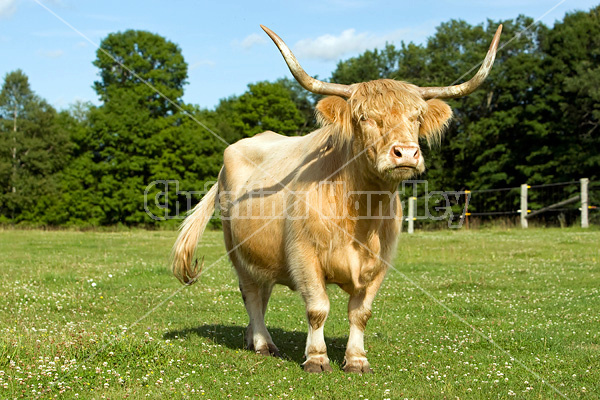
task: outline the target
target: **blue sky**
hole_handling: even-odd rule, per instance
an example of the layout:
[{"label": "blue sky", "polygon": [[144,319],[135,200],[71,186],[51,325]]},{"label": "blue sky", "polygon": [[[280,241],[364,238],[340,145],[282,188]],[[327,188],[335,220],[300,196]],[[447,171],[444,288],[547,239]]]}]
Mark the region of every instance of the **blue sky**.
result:
[{"label": "blue sky", "polygon": [[[328,79],[337,62],[388,42],[397,43],[401,41],[422,43],[435,32],[435,26],[450,19],[463,19],[472,24],[482,23],[489,19],[508,19],[524,14],[551,26],[567,12],[575,10],[588,10],[598,4],[598,0],[571,0],[431,1],[423,0],[401,1],[332,0],[273,1],[102,0],[0,0],[0,75],[20,68],[29,76],[32,89],[60,110],[77,100],[99,102],[91,87],[99,71],[92,65],[97,45],[108,33],[130,29],[140,29],[157,33],[178,44],[189,66],[189,76],[183,100],[212,109],[222,97],[243,94],[248,83],[291,76],[278,51],[258,25],[263,23],[280,35],[292,49],[309,74]],[[48,8],[78,31],[73,29],[42,6]]]}]

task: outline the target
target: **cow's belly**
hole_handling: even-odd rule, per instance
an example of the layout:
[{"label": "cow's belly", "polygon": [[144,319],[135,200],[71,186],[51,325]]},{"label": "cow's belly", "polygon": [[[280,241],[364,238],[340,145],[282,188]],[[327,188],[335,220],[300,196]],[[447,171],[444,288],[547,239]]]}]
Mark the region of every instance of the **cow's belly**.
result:
[{"label": "cow's belly", "polygon": [[252,276],[255,281],[261,281],[267,283],[280,283],[292,287],[286,268],[283,231],[284,227],[284,222],[280,198],[280,194],[275,193],[270,195],[243,195],[238,198],[229,209],[225,222],[228,226],[230,241],[228,251],[234,252],[236,256],[232,259],[237,269],[241,268]]}]

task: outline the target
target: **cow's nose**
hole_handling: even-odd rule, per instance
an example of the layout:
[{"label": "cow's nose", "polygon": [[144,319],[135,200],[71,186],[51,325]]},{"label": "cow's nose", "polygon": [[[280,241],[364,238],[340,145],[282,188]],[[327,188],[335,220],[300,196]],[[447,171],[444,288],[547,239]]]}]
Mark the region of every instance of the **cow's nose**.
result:
[{"label": "cow's nose", "polygon": [[403,158],[408,159],[412,158],[414,159],[418,159],[420,154],[419,148],[415,146],[406,146],[396,145],[391,148],[391,154],[394,158],[401,159]]}]

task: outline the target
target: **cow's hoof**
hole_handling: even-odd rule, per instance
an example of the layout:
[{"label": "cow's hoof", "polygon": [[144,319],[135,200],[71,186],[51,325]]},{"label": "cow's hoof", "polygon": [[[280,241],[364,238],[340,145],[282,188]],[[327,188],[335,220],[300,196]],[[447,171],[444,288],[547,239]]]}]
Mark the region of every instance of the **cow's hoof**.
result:
[{"label": "cow's hoof", "polygon": [[268,344],[268,348],[271,356],[278,358],[282,358],[282,357],[276,345],[272,344]]},{"label": "cow's hoof", "polygon": [[265,356],[270,356],[270,352],[267,346],[265,346],[255,351],[256,353],[257,354]]},{"label": "cow's hoof", "polygon": [[329,372],[333,371],[327,359],[321,360],[318,358],[311,358],[304,363],[303,366],[305,372],[314,373]]},{"label": "cow's hoof", "polygon": [[344,372],[349,373],[357,373],[361,374],[368,373],[373,373],[373,371],[370,367],[368,361],[364,360],[357,360],[357,361],[350,363],[346,363],[346,364],[343,368]]},{"label": "cow's hoof", "polygon": [[258,354],[265,356],[271,356],[281,358],[281,356],[277,347],[273,344],[268,344],[264,346],[263,346],[259,349],[255,351],[257,355]]}]

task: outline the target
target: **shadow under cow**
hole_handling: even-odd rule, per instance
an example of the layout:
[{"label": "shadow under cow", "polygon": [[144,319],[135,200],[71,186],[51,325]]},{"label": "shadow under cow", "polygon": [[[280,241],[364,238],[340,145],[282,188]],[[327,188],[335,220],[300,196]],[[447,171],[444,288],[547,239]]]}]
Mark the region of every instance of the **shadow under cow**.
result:
[{"label": "shadow under cow", "polygon": [[[246,327],[232,325],[212,324],[179,330],[174,330],[166,332],[163,336],[163,340],[187,339],[193,336],[202,337],[208,339],[217,344],[225,346],[231,349],[250,351],[245,348],[245,339]],[[300,331],[290,331],[275,327],[270,327],[269,331],[275,343],[278,347],[283,359],[300,363],[304,362],[304,350],[306,341],[307,333]],[[344,359],[347,337],[325,337],[330,360],[341,366]]]}]

